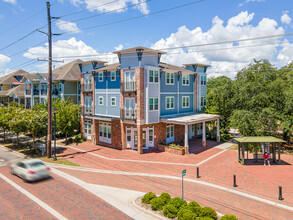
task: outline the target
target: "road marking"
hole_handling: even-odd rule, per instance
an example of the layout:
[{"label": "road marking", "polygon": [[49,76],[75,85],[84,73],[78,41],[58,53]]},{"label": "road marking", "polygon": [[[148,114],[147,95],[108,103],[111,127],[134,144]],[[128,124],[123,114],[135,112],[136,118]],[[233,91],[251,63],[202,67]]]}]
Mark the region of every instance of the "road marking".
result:
[{"label": "road marking", "polygon": [[[267,204],[285,209],[291,211],[293,211],[293,207],[276,202],[257,196],[249,194],[250,193],[243,192],[230,188],[203,181],[185,178],[184,181],[195,183],[196,183],[214,188],[224,191],[228,192],[251,199],[262,202]],[[141,176],[152,177],[170,179],[178,180],[182,180],[182,178],[173,176],[154,174],[140,173],[117,171],[101,170],[89,168],[85,168],[79,169],[81,168],[67,167],[63,167],[66,169],[85,171],[100,173],[109,174],[123,175],[134,176]],[[70,175],[58,170],[54,169],[52,171],[59,175],[65,177],[63,178],[67,178],[64,176],[70,176]],[[77,181],[75,183],[79,185],[83,181],[75,177],[71,177]]]},{"label": "road marking", "polygon": [[55,210],[39,199],[24,189],[20,186],[15,183],[2,174],[0,172],[0,178],[1,178],[18,190],[28,197],[36,203],[58,219],[67,220],[67,218],[66,218]]},{"label": "road marking", "polygon": [[228,150],[224,150],[216,154],[197,164],[193,164],[177,163],[164,162],[152,161],[134,160],[123,159],[109,158],[104,156],[98,155],[100,154],[95,154],[91,152],[87,152],[87,151],[76,148],[71,146],[66,146],[69,148],[71,148],[81,152],[84,152],[91,155],[102,158],[107,160],[118,161],[130,162],[147,163],[159,164],[176,165],[187,166],[191,166],[195,167],[198,166],[203,163],[222,153],[223,153]]},{"label": "road marking", "polygon": [[226,149],[222,151],[217,153],[218,154],[216,154],[212,156],[197,164],[195,165],[198,166],[199,166],[213,158],[227,151],[227,149]]}]

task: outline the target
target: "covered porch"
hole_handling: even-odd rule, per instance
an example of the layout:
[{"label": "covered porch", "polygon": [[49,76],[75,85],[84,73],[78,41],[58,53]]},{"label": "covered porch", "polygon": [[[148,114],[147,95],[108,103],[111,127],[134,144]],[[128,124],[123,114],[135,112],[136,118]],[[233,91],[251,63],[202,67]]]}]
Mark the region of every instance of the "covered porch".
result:
[{"label": "covered porch", "polygon": [[[238,144],[238,161],[243,165],[250,160],[248,154],[249,148],[252,152],[254,152],[253,156],[254,158],[252,159],[254,163],[256,163],[261,160],[263,160],[263,155],[266,151],[269,155],[269,159],[276,163],[281,164],[281,158],[280,154],[281,148],[281,144],[286,142],[284,140],[270,136],[254,136],[256,137],[250,136],[252,137],[248,137],[234,138],[234,139]],[[263,153],[258,153],[260,148],[262,152]],[[246,159],[245,156],[245,150],[246,152]],[[278,158],[275,157],[278,155]]]},{"label": "covered porch", "polygon": [[209,114],[201,113],[196,114],[194,113],[189,113],[185,114],[173,115],[162,116],[160,120],[160,122],[167,123],[165,124],[183,125],[184,127],[184,145],[187,149],[187,152],[189,155],[190,151],[189,143],[190,131],[190,127],[197,124],[201,124],[202,126],[202,137],[201,144],[203,147],[207,147],[206,134],[206,122],[217,120],[217,142],[220,143],[220,115]]}]

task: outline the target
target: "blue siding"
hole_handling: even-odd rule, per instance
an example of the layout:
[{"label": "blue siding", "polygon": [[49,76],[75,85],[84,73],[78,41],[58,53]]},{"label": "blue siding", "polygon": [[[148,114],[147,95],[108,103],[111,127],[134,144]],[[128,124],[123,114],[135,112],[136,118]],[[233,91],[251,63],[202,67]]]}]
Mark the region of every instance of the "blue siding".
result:
[{"label": "blue siding", "polygon": [[[139,67],[139,63],[137,54],[136,52],[134,53],[121,54],[121,61],[120,65],[122,69],[126,69],[130,67],[131,68],[135,67]],[[146,65],[158,67],[158,55],[153,54],[144,52],[142,56],[141,64],[144,66],[148,66]]]},{"label": "blue siding", "polygon": [[[161,94],[160,97],[160,115],[163,116],[161,115],[177,114],[178,112],[178,98],[177,93],[173,93],[175,94]],[[174,109],[166,109],[166,97],[169,96],[174,96]]]},{"label": "blue siding", "polygon": [[82,73],[90,73],[91,70],[93,70],[93,68],[92,64],[82,64],[82,65],[81,69]]},{"label": "blue siding", "polygon": [[[180,113],[192,112],[193,110],[193,95],[186,94],[182,94],[181,96],[181,93],[179,97],[180,102],[179,105],[179,109]],[[183,96],[189,96],[189,108],[184,108],[181,106],[183,106],[182,104]]]},{"label": "blue siding", "polygon": [[193,92],[193,87],[194,79],[195,75],[191,75],[190,73],[189,78],[189,84],[188,86],[184,85],[183,87],[182,80],[183,78],[181,74],[180,78],[179,91],[182,92]]},{"label": "blue siding", "polygon": [[[116,75],[116,79],[115,81],[111,81],[111,72],[109,72],[103,73],[103,81],[99,82],[99,75],[97,72],[95,75],[95,114],[98,115],[103,115],[120,116],[120,71],[115,71]],[[111,106],[111,97],[116,97],[116,106]],[[99,105],[99,96],[103,96],[103,106]]]},{"label": "blue siding", "polygon": [[178,81],[178,77],[177,79],[178,74],[174,74],[174,85],[166,85],[166,74],[165,72],[161,72],[160,81],[160,89],[161,93],[168,92],[173,92],[177,93]]}]

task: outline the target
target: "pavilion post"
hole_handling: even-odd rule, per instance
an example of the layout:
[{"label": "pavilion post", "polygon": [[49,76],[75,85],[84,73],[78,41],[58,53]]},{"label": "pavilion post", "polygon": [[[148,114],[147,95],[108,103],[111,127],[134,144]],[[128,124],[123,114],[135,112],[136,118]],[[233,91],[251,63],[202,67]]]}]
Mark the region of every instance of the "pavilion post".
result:
[{"label": "pavilion post", "polygon": [[280,143],[278,143],[278,160],[279,166],[281,164],[280,153]]},{"label": "pavilion post", "polygon": [[248,158],[248,144],[246,149],[247,155],[247,160]]},{"label": "pavilion post", "polygon": [[240,157],[241,143],[238,143],[238,162],[240,163],[241,162]]},{"label": "pavilion post", "polygon": [[272,143],[273,147],[272,145],[273,149],[273,162],[276,162],[276,143]]},{"label": "pavilion post", "polygon": [[217,143],[220,143],[220,119],[217,119]]},{"label": "pavilion post", "polygon": [[189,150],[188,137],[188,126],[189,125],[185,124],[185,132],[184,145],[187,149],[187,154],[189,154]]},{"label": "pavilion post", "polygon": [[242,147],[242,165],[244,165],[245,159],[245,153],[244,155],[245,151],[245,144],[243,144]]},{"label": "pavilion post", "polygon": [[203,125],[202,131],[203,129],[202,140],[202,146],[205,147],[206,147],[206,126],[205,122],[206,121],[202,122],[202,127]]},{"label": "pavilion post", "polygon": [[256,143],[254,143],[255,151],[256,163],[257,161],[258,153],[257,152],[258,148],[257,150],[258,146]]}]

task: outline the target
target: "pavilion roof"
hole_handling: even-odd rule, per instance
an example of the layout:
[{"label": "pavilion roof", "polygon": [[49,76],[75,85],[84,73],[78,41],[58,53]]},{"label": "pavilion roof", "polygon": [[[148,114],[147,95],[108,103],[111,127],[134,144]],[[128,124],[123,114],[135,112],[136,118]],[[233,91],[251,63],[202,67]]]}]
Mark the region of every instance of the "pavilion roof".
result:
[{"label": "pavilion roof", "polygon": [[251,137],[247,137],[235,138],[233,139],[240,143],[283,143],[287,142],[283,140],[272,136],[249,136]]}]

